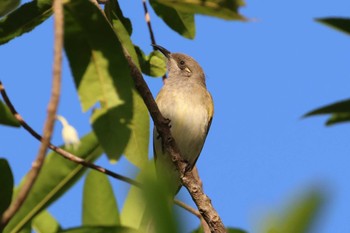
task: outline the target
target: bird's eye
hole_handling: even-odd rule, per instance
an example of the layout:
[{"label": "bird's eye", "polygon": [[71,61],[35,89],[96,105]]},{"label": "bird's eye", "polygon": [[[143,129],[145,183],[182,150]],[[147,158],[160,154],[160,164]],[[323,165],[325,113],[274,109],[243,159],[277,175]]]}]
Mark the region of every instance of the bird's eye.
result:
[{"label": "bird's eye", "polygon": [[180,65],[184,65],[185,63],[182,59],[180,62]]}]

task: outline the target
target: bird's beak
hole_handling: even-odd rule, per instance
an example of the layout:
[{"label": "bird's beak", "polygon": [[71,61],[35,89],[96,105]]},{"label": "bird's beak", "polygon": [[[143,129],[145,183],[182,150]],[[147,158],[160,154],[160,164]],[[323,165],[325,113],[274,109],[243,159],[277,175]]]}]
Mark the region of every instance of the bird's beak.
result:
[{"label": "bird's beak", "polygon": [[172,53],[163,47],[155,44],[152,44],[153,47],[158,50],[162,53],[163,53],[166,58],[170,58],[170,54]]}]

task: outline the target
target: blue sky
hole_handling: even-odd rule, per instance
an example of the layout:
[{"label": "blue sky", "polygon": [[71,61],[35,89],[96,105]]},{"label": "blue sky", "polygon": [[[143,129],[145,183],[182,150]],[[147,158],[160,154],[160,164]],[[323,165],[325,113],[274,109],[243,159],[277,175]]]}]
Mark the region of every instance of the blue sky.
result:
[{"label": "blue sky", "polygon": [[[151,17],[157,42],[171,51],[189,54],[201,64],[207,74],[207,85],[213,96],[215,104],[215,115],[206,144],[197,163],[205,189],[226,225],[254,231],[268,214],[281,210],[291,201],[312,187],[322,185],[328,196],[328,201],[319,223],[314,230],[319,233],[350,232],[348,218],[350,214],[348,206],[350,197],[349,166],[350,160],[349,123],[328,128],[324,126],[325,117],[300,119],[304,113],[326,104],[349,98],[349,59],[350,37],[315,22],[313,18],[331,16],[349,16],[350,2],[346,0],[324,1],[293,1],[287,2],[250,0],[241,12],[254,21],[246,23],[226,21],[214,18],[201,16],[196,17],[197,34],[194,40],[187,40],[172,31],[151,11]],[[53,49],[52,18],[33,31],[0,47],[1,79],[17,109],[31,126],[41,132],[45,119],[50,87]],[[39,146],[38,142],[22,129],[1,127],[0,156],[8,158],[13,169],[17,184],[29,168]],[[63,85],[59,114],[63,115],[78,129],[80,136],[90,131],[89,114],[82,114],[66,58],[64,62]],[[80,213],[82,181],[49,209],[64,227],[80,225]],[[133,23],[133,41],[145,51],[151,52],[150,40],[144,19],[141,1],[120,1],[122,8]],[[97,162],[123,174],[132,175],[133,167],[124,160],[111,166],[104,157]],[[119,182],[112,181],[121,207],[128,186]],[[162,84],[160,79],[145,77],[155,96]],[[186,214],[186,231],[192,229],[199,224],[196,219]],[[61,144],[60,127],[58,122],[53,139],[54,144]],[[193,203],[183,189],[178,198]]]}]

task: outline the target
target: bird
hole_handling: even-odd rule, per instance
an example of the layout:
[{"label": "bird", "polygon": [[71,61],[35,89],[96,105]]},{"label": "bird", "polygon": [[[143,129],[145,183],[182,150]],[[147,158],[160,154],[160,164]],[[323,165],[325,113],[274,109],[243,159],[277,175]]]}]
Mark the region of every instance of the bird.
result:
[{"label": "bird", "polygon": [[[168,76],[165,80],[164,84],[156,97],[156,102],[160,111],[163,116],[171,122],[169,124],[171,133],[178,147],[183,160],[187,162],[186,171],[192,170],[202,150],[213,119],[214,109],[213,99],[206,86],[206,81],[204,72],[201,66],[191,57],[182,53],[172,53],[160,45],[153,44],[152,46],[163,54],[167,61],[167,70]],[[173,164],[170,156],[165,150],[162,145],[162,140],[159,136],[156,127],[154,127],[153,136],[153,145],[154,155],[156,163],[157,173],[170,177],[171,183],[170,187],[171,191],[176,193],[181,189],[181,184],[178,172]]]}]

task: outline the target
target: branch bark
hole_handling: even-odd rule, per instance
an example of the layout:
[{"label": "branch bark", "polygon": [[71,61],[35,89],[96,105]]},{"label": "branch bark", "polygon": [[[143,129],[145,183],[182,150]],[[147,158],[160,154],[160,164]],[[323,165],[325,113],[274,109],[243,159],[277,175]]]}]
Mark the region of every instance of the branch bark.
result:
[{"label": "branch bark", "polygon": [[[63,37],[63,8],[61,0],[54,0],[53,4],[54,18],[54,28],[55,26],[54,35],[54,50],[53,73],[53,79],[51,91],[51,95],[47,110],[47,116],[43,132],[42,142],[39,149],[38,154],[35,160],[32,164],[32,169],[27,173],[26,180],[19,192],[16,198],[8,209],[3,213],[1,220],[1,228],[3,229],[8,223],[22,205],[26,199],[36,180],[39,174],[42,167],[49,144],[50,144],[51,136],[53,132],[54,123],[59,101],[60,92],[61,86],[61,67],[62,59]],[[4,89],[3,88],[0,82],[0,89]]]},{"label": "branch bark", "polygon": [[186,172],[187,163],[182,158],[179,150],[174,139],[171,134],[169,126],[169,120],[165,119],[160,112],[158,107],[141,73],[130,56],[126,54],[126,58],[129,64],[131,75],[134,80],[135,86],[142,98],[149,111],[151,116],[160,136],[161,136],[163,145],[172,158],[171,158],[179,173],[179,176],[182,183],[189,192],[198,209],[202,216],[209,226],[211,232],[222,233],[226,232],[223,222],[217,212],[214,208],[209,197],[204,192],[201,186],[201,182],[194,175],[191,171]]}]

